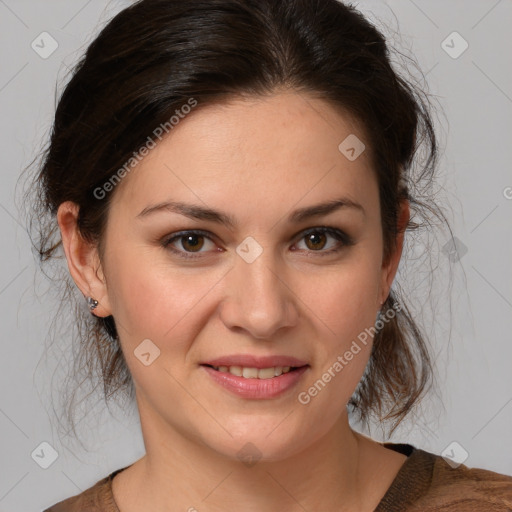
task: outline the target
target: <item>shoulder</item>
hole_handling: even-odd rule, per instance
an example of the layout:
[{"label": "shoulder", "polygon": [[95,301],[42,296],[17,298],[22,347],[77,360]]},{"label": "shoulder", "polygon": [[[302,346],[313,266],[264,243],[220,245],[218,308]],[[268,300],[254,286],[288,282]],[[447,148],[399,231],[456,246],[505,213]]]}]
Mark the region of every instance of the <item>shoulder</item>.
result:
[{"label": "shoulder", "polygon": [[443,457],[422,450],[416,449],[418,457],[424,460],[430,460],[432,465],[431,480],[425,494],[417,501],[413,510],[432,511],[436,510],[473,512],[471,511],[501,512],[512,511],[512,476],[510,476],[479,468],[471,468],[462,464],[453,468]]},{"label": "shoulder", "polygon": [[127,468],[120,468],[97,482],[91,487],[81,493],[63,500],[44,510],[43,512],[119,512],[118,508],[113,498],[111,483],[114,476],[118,473]]},{"label": "shoulder", "polygon": [[512,476],[502,474],[479,468],[470,468],[465,465],[452,466],[443,457],[407,444],[384,443],[385,447],[400,452],[407,457],[390,487],[374,512],[444,512],[512,512]]}]

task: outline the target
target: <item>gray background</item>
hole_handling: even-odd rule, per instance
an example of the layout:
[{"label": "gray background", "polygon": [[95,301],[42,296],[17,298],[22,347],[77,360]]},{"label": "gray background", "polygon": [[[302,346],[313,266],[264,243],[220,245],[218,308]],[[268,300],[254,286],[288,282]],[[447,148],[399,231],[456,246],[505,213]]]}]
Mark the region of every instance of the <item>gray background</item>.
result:
[{"label": "gray background", "polygon": [[[434,308],[418,306],[418,318],[426,323],[437,365],[440,393],[425,401],[422,414],[407,421],[390,440],[396,442],[407,442],[440,455],[454,441],[470,454],[464,464],[512,474],[512,346],[510,333],[512,327],[511,230],[512,208],[511,135],[512,117],[511,44],[512,0],[494,1],[359,1],[358,7],[373,19],[381,19],[390,29],[391,43],[414,54],[444,112],[437,124],[444,150],[440,165],[440,185],[459,246],[458,256],[453,259],[453,292],[446,289],[449,239],[443,234],[438,243],[439,268],[433,297],[441,296]],[[0,512],[37,511],[87,488],[113,470],[129,464],[144,453],[137,416],[131,410],[115,412],[115,418],[104,412],[101,405],[87,414],[79,432],[83,445],[74,442],[72,437],[59,436],[51,419],[48,392],[51,375],[67,362],[56,352],[42,360],[49,323],[58,303],[54,295],[44,293],[46,279],[39,274],[15,200],[15,186],[20,174],[46,141],[53,111],[55,85],[64,81],[66,73],[102,25],[128,2],[93,0],[0,0],[0,88],[2,159],[0,197],[0,235],[4,242],[1,253],[0,282],[2,357],[0,361]],[[59,43],[55,52],[44,60],[30,45],[45,30]],[[468,43],[468,49],[455,59],[444,50],[441,43],[455,30]],[[51,449],[40,443],[48,442],[59,454],[47,470],[39,466],[32,452],[51,457]],[[401,267],[399,278],[413,289],[415,272]],[[457,54],[463,46],[458,36],[450,36],[445,43]],[[59,342],[65,351],[71,341],[63,335]],[[371,434],[379,439],[378,429]]]}]

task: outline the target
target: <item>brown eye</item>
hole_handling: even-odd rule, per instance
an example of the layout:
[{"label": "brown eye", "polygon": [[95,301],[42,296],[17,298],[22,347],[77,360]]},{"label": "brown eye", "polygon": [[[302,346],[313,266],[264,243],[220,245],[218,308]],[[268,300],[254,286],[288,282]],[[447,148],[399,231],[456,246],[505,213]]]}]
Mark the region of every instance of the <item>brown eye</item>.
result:
[{"label": "brown eye", "polygon": [[216,246],[211,237],[208,233],[200,231],[183,231],[161,241],[163,247],[184,258],[191,258],[205,256],[207,252],[214,250]]},{"label": "brown eye", "polygon": [[204,238],[202,235],[194,234],[190,234],[188,235],[180,237],[181,241],[182,248],[187,251],[194,252],[199,251],[203,247],[204,243]]},{"label": "brown eye", "polygon": [[303,234],[299,241],[299,245],[304,241],[305,249],[299,247],[299,249],[312,252],[317,252],[319,256],[327,255],[338,252],[349,246],[354,245],[355,241],[348,235],[344,232],[336,228],[324,226],[321,226],[310,230]]},{"label": "brown eye", "polygon": [[306,244],[310,250],[316,250],[323,249],[326,243],[327,237],[324,233],[317,232],[313,232],[305,236]]}]

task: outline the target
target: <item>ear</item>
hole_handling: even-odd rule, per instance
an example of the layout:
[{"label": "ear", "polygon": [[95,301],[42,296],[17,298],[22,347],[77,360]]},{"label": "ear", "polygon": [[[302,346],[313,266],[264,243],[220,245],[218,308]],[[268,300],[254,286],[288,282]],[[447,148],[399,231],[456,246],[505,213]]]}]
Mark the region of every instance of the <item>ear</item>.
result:
[{"label": "ear", "polygon": [[67,261],[69,271],[75,283],[85,297],[89,296],[98,301],[98,305],[94,310],[94,315],[100,317],[112,315],[107,291],[106,282],[96,246],[85,240],[78,231],[77,222],[79,208],[77,204],[67,200],[58,207],[57,219],[61,234],[62,242]]},{"label": "ear", "polygon": [[397,232],[395,246],[387,261],[383,262],[380,287],[380,302],[381,304],[385,302],[390,292],[391,286],[397,271],[402,254],[404,237],[405,231],[410,218],[410,214],[409,201],[405,199],[400,202],[400,209],[398,217]]}]

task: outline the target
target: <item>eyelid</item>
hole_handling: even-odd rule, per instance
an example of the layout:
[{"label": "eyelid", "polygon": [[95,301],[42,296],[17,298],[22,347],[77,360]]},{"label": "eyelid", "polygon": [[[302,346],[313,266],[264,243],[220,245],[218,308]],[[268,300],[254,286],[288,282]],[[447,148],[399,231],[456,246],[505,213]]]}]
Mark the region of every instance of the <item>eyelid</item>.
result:
[{"label": "eyelid", "polygon": [[164,237],[161,241],[162,246],[167,249],[176,254],[184,259],[191,259],[203,257],[204,252],[196,252],[198,253],[182,251],[171,246],[173,242],[188,235],[199,235],[204,237],[215,243],[215,236],[210,232],[199,229],[191,229],[189,230],[183,230]]},{"label": "eyelid", "polygon": [[312,228],[308,228],[300,232],[296,240],[295,244],[305,238],[308,234],[315,233],[326,233],[337,240],[338,244],[333,248],[326,250],[317,250],[319,251],[305,249],[304,251],[308,257],[326,257],[339,254],[343,250],[355,244],[354,238],[349,235],[344,231],[338,228],[322,225],[324,226],[316,226]]}]

